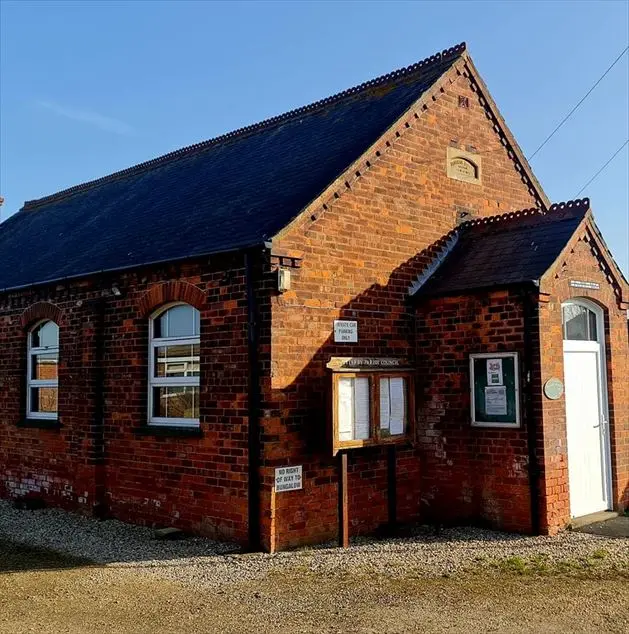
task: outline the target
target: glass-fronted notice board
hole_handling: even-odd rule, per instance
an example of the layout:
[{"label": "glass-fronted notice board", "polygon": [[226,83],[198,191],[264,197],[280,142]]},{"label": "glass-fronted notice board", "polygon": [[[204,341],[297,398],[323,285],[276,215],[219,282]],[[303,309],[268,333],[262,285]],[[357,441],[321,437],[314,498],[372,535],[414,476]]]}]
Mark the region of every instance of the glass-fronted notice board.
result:
[{"label": "glass-fronted notice board", "polygon": [[327,365],[331,379],[329,428],[332,453],[375,445],[408,444],[413,437],[414,405],[414,371],[406,360],[386,357],[332,357]]},{"label": "glass-fronted notice board", "polygon": [[470,355],[471,420],[473,426],[502,427],[518,427],[520,423],[520,411],[518,357],[516,352],[510,353],[494,353],[474,354]]}]

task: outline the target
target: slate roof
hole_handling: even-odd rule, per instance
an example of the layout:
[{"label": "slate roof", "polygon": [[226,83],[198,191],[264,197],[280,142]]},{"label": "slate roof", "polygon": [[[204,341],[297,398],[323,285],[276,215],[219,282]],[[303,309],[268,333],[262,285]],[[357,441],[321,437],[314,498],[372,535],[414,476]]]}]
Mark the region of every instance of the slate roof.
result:
[{"label": "slate roof", "polygon": [[535,209],[520,211],[464,223],[442,241],[448,253],[442,252],[438,257],[443,261],[428,278],[417,282],[412,297],[444,296],[484,289],[538,281],[559,256],[590,208],[588,198],[553,205],[547,213]]},{"label": "slate roof", "polygon": [[0,291],[94,273],[238,249],[263,243],[284,227],[406,112],[465,51],[464,43],[410,66],[316,103],[269,120],[169,154],[149,162],[30,203],[0,225]]}]

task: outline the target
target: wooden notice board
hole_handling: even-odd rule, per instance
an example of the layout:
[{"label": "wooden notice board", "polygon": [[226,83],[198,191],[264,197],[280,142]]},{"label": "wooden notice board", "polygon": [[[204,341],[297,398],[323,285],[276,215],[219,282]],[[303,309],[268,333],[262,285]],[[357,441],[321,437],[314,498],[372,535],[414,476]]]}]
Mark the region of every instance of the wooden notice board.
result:
[{"label": "wooden notice board", "polygon": [[487,353],[470,355],[471,422],[473,426],[494,427],[520,427],[520,395],[518,357],[516,351],[508,353]]}]

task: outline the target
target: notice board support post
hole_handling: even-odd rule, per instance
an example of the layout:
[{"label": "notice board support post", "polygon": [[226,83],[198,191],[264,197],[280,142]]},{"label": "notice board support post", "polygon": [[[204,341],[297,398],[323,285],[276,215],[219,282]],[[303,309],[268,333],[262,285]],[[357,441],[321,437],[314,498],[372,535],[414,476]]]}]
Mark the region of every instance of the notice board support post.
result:
[{"label": "notice board support post", "polygon": [[349,545],[349,529],[348,506],[348,456],[347,452],[338,452],[338,511],[339,533],[339,546],[346,549]]},{"label": "notice board support post", "polygon": [[397,454],[395,445],[392,445],[387,448],[387,490],[388,512],[388,533],[394,534],[397,527],[397,475],[396,460]]}]

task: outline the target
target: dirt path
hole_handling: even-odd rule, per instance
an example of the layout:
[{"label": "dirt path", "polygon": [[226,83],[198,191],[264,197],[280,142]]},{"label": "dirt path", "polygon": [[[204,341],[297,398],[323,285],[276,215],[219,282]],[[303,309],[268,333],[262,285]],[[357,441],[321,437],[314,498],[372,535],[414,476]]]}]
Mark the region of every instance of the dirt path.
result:
[{"label": "dirt path", "polygon": [[290,579],[273,574],[260,581],[234,583],[218,590],[200,590],[126,568],[92,567],[85,562],[0,542],[0,633],[44,632],[65,633],[91,632],[167,633],[178,632],[364,632],[625,632],[629,630],[629,584],[627,577],[616,573],[590,578],[556,575],[519,575],[506,572],[475,574],[436,579],[415,578],[391,580],[384,577],[347,578],[292,571]]}]

